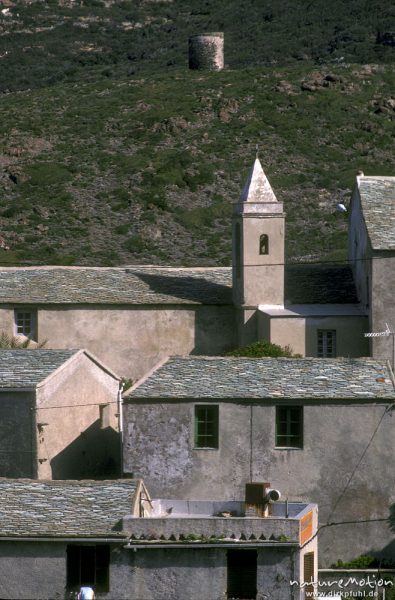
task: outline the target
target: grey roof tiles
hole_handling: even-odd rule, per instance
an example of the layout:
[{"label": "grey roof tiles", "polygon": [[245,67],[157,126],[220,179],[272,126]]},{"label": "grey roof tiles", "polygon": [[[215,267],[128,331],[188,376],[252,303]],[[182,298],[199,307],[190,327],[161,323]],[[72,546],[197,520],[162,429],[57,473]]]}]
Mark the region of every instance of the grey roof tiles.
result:
[{"label": "grey roof tiles", "polygon": [[357,359],[329,359],[307,358],[299,359],[275,358],[195,357],[172,357],[132,391],[129,399],[152,398],[179,399],[266,399],[285,398],[289,399],[302,398],[344,398],[357,399],[372,398],[395,399],[395,393],[386,362],[367,358]]},{"label": "grey roof tiles", "polygon": [[395,177],[359,177],[359,190],[364,218],[373,250],[395,250]]},{"label": "grey roof tiles", "polygon": [[10,350],[12,349],[0,349],[0,388],[33,388],[55,371],[71,357],[79,351],[77,350],[23,349]]},{"label": "grey roof tiles", "polygon": [[69,537],[76,536],[84,537],[121,536],[120,523],[122,518],[132,513],[133,502],[138,483],[134,480],[92,481],[44,481],[0,479],[0,537],[14,536],[18,537],[45,536]]},{"label": "grey roof tiles", "polygon": [[72,303],[103,304],[231,304],[230,272],[229,268],[177,268],[155,267],[103,268],[82,268],[49,268],[5,269],[0,271],[0,302],[23,303],[63,304]]},{"label": "grey roof tiles", "polygon": [[299,264],[287,265],[285,272],[285,303],[292,304],[349,304],[358,302],[356,290],[351,269],[348,265],[315,264]]},{"label": "grey roof tiles", "polygon": [[[0,303],[21,304],[87,304],[128,305],[155,304],[159,305],[178,304],[232,305],[232,273],[230,267],[206,268],[133,267],[125,268],[51,267],[44,268],[11,268],[0,270]],[[350,269],[346,266],[320,265],[298,265],[286,265],[285,274],[285,295],[287,302],[294,304],[313,303],[356,303],[356,293]]]}]

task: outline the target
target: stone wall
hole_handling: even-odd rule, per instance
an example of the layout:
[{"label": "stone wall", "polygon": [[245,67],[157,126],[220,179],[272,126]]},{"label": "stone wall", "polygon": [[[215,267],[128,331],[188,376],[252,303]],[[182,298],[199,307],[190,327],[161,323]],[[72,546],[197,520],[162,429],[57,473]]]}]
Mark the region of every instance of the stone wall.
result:
[{"label": "stone wall", "polygon": [[[226,599],[227,581],[227,548],[155,548],[132,550],[125,549],[124,544],[111,546],[110,583],[109,593],[98,593],[98,597],[108,600],[220,600]],[[75,598],[75,593],[67,588],[66,558],[67,546],[66,542],[34,542],[14,541],[12,542],[0,542],[0,582],[1,596],[10,600],[58,600]],[[292,600],[296,597],[291,594],[289,583],[291,579],[298,579],[295,575],[295,550],[288,548],[271,548],[257,550],[257,576],[258,600],[269,598],[273,600]]]},{"label": "stone wall", "polygon": [[0,391],[0,477],[18,478],[33,477],[33,464],[35,464],[35,433],[33,425],[33,420],[34,392],[16,392]]},{"label": "stone wall", "polygon": [[[130,600],[203,600],[222,600],[226,598],[227,584],[227,548],[185,548],[171,549],[167,548],[157,549],[147,549],[129,550],[129,563],[128,586],[131,591]],[[289,583],[294,578],[294,556],[291,548],[270,548],[257,550],[257,600],[269,599],[274,600],[292,600],[293,598]]]},{"label": "stone wall", "polygon": [[197,35],[189,37],[189,69],[222,70],[224,67],[224,34],[221,32],[217,32],[211,33]]},{"label": "stone wall", "polygon": [[91,351],[105,364],[121,376],[131,378],[135,381],[146,373],[166,356],[173,355],[203,354],[214,355],[234,347],[235,338],[234,323],[234,308],[230,306],[127,306],[103,308],[71,306],[43,307],[38,310],[38,323],[39,339],[48,339],[47,348],[85,348]]},{"label": "stone wall", "polygon": [[[271,401],[219,402],[219,449],[194,449],[194,402],[138,402],[124,406],[125,431],[124,462],[125,470],[143,478],[153,497],[171,497],[175,495],[181,499],[208,500],[243,500],[245,483],[249,481],[268,481],[291,501],[318,502],[321,525],[325,524],[330,516],[331,522],[356,521],[347,525],[334,526],[322,529],[319,535],[321,564],[326,567],[338,559],[347,560],[365,552],[393,555],[393,536],[386,521],[390,505],[395,503],[392,468],[395,460],[395,449],[393,443],[393,418],[390,411],[383,415],[388,405],[362,400],[358,402],[336,401],[331,404],[317,399],[299,402],[304,405],[304,438],[303,449],[282,449],[275,446],[276,405]],[[380,428],[343,495],[343,490],[382,417]]]},{"label": "stone wall", "polygon": [[[120,476],[120,447],[118,415],[118,399],[119,381],[81,352],[76,358],[66,364],[51,377],[37,391],[37,405],[36,418],[38,424],[42,423],[37,432],[38,462],[37,477],[41,479],[73,479]],[[99,405],[106,405],[107,417],[101,424]]]}]

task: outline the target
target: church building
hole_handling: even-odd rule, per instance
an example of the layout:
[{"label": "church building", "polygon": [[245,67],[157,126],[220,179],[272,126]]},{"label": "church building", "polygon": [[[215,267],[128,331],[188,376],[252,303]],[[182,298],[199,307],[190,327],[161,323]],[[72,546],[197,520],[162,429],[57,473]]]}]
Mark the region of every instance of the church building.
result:
[{"label": "church building", "polygon": [[389,333],[370,342],[363,334],[370,331],[392,332],[395,325],[393,300],[393,266],[395,258],[395,177],[358,177],[350,205],[349,262],[345,264],[284,264],[285,215],[282,203],[277,199],[257,157],[233,214],[233,267],[190,268],[147,266],[109,267],[52,267],[4,268],[0,270],[0,330],[8,334],[26,336],[36,341],[47,340],[46,347],[59,349],[86,348],[121,376],[136,381],[168,355],[217,355],[244,344],[263,339],[291,348],[302,356],[327,358],[371,356],[391,359],[393,336]]}]

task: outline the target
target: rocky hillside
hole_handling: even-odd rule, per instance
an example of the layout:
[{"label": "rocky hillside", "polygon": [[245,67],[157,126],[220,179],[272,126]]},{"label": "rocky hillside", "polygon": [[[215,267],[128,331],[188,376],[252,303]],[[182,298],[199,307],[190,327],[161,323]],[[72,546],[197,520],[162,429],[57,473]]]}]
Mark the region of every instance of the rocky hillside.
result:
[{"label": "rocky hillside", "polygon": [[[146,263],[169,264],[229,264],[231,202],[236,200],[259,143],[259,155],[277,196],[285,203],[287,215],[287,256],[296,260],[335,259],[344,257],[346,219],[333,208],[338,201],[347,202],[357,169],[369,174],[393,174],[392,152],[394,107],[393,38],[389,27],[392,5],[357,2],[339,3],[338,11],[326,9],[325,2],[280,1],[243,3],[243,9],[233,2],[169,1],[113,2],[100,0],[25,2],[3,0],[0,21],[0,112],[0,223],[1,263],[104,264]],[[206,30],[224,30],[227,68],[219,73],[191,72],[186,67],[187,35]]]}]

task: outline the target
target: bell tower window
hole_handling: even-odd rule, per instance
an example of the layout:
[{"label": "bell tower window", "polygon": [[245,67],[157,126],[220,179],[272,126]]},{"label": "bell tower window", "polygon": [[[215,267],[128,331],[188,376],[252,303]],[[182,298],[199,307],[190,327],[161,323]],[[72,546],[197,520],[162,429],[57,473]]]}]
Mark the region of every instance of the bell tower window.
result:
[{"label": "bell tower window", "polygon": [[262,255],[268,255],[269,253],[269,239],[267,234],[263,234],[260,236],[259,243],[259,254]]}]

